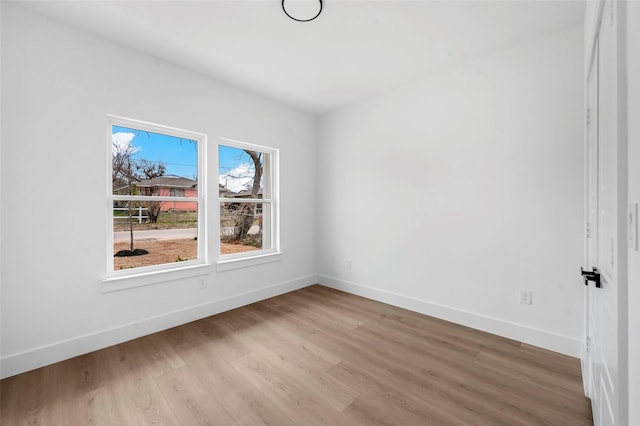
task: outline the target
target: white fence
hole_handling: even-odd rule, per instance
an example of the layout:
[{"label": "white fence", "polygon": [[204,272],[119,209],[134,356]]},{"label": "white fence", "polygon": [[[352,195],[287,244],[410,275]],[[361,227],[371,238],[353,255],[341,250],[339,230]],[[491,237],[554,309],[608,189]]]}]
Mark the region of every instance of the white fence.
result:
[{"label": "white fence", "polygon": [[[145,207],[136,207],[131,209],[131,217],[138,220],[138,223],[142,223],[144,218],[144,221],[150,217],[146,213],[146,211],[149,209]],[[113,215],[114,220],[117,219],[124,219],[129,220],[129,208],[115,208],[114,206],[113,211],[124,211],[128,213],[123,216],[119,216]],[[143,211],[145,212],[143,216]]]}]

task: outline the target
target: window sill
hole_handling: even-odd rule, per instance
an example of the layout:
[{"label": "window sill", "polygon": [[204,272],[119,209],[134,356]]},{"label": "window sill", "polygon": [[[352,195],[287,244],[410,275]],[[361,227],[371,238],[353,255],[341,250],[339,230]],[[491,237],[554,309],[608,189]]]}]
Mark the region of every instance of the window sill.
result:
[{"label": "window sill", "polygon": [[199,264],[195,265],[165,270],[158,270],[122,276],[113,276],[103,279],[101,283],[101,291],[103,293],[156,284],[184,279],[211,274],[212,270],[212,265],[208,264]]},{"label": "window sill", "polygon": [[249,257],[234,258],[228,259],[223,258],[218,260],[217,267],[217,271],[220,272],[259,265],[268,263],[277,262],[282,260],[282,252],[271,252]]}]

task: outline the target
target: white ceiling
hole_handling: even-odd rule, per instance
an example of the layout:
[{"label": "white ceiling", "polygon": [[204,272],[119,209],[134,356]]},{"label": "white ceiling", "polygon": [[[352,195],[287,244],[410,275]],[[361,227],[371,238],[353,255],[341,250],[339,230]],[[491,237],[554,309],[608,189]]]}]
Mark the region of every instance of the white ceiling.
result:
[{"label": "white ceiling", "polygon": [[[473,0],[467,1],[403,0],[324,0],[324,9],[316,20],[306,23],[295,22],[282,13],[281,0],[181,1],[21,1],[26,7],[90,32],[209,76],[313,113],[324,113],[419,78],[527,41],[542,35],[580,24],[584,14],[584,0]],[[291,13],[302,18],[311,16],[319,5],[318,0],[285,0]]]}]

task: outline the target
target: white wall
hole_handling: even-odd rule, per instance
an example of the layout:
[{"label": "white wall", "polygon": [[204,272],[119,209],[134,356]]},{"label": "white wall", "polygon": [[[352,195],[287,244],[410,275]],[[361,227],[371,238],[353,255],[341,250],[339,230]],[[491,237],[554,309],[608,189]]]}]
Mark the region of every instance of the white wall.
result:
[{"label": "white wall", "polygon": [[[583,251],[583,94],[582,77],[583,53],[582,28],[572,28],[439,75],[428,77],[381,96],[320,117],[318,132],[318,246],[320,281],[326,284],[576,356],[580,354],[582,334],[583,294],[579,273]],[[533,306],[518,303],[521,289],[533,290]],[[350,258],[353,267],[345,267]]]},{"label": "white wall", "polygon": [[[582,332],[582,292],[577,272],[582,260],[582,34],[579,28],[556,34],[457,69],[419,81],[379,97],[322,117],[315,145],[316,127],[313,117],[45,19],[2,2],[1,165],[2,199],[0,373],[3,377],[315,282],[317,270],[326,284],[577,356]],[[196,278],[109,293],[98,291],[106,262],[106,114],[111,113],[206,133],[212,143],[220,136],[281,148],[282,248],[285,254],[282,262],[208,275],[206,290],[197,290]],[[87,218],[70,216],[60,205],[80,206],[91,215]],[[520,288],[533,290],[534,305],[527,306],[518,303]]]},{"label": "white wall", "polygon": [[[1,344],[0,361],[3,377],[63,359],[315,282],[315,226],[315,173],[315,118],[167,63],[77,31],[3,2],[2,6],[2,130],[2,193]],[[171,282],[109,293],[99,292],[101,280],[106,275],[106,244],[107,132],[106,115],[110,113],[205,133],[213,147],[219,136],[281,148],[281,245],[285,255],[281,262],[207,275],[208,289],[198,291],[196,279]],[[217,198],[217,184],[210,182],[208,196]],[[213,169],[215,149],[209,149],[208,165]]]},{"label": "white wall", "polygon": [[[638,118],[640,114],[640,53],[637,42],[640,38],[640,2],[630,1],[626,3],[627,13],[625,26],[626,30],[626,44],[627,66],[626,72],[628,84],[628,138],[629,144],[628,157],[629,177],[628,182],[630,203],[640,203],[640,122]],[[640,364],[640,308],[640,256],[640,252],[629,249],[628,301],[628,320],[629,400],[629,424],[635,426],[640,424]]]}]

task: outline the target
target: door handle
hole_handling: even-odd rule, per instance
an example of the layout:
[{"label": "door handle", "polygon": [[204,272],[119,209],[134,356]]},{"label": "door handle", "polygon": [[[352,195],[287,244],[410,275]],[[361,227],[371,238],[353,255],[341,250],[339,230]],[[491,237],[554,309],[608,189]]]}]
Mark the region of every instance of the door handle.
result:
[{"label": "door handle", "polygon": [[601,289],[601,277],[599,269],[597,267],[593,267],[591,273],[590,271],[586,271],[581,267],[581,273],[585,285],[588,285],[589,281],[593,281],[594,282],[596,287]]}]

